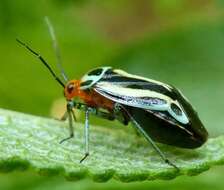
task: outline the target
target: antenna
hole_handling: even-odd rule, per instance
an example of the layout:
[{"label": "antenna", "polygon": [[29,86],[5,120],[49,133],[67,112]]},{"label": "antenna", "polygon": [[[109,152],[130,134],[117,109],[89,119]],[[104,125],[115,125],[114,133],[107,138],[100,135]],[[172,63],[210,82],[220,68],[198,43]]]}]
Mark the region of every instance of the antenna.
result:
[{"label": "antenna", "polygon": [[57,60],[57,66],[60,71],[61,75],[66,82],[68,81],[68,79],[67,75],[66,75],[64,70],[62,66],[62,63],[60,51],[57,41],[53,26],[52,25],[48,17],[46,15],[45,17],[45,21],[47,25],[51,38],[52,38],[53,46],[56,56]]},{"label": "antenna", "polygon": [[60,79],[54,72],[47,62],[46,62],[42,56],[36,52],[23,42],[18,39],[15,40],[27,49],[38,58],[40,59],[40,60],[46,67],[50,72],[55,79],[55,80],[59,82],[60,85],[64,88],[65,88],[65,85],[64,84]]}]

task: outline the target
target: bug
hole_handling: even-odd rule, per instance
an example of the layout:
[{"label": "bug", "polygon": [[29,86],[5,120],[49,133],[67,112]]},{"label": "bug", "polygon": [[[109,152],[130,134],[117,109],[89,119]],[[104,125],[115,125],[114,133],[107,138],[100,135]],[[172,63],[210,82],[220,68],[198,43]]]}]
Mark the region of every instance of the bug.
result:
[{"label": "bug", "polygon": [[70,135],[59,143],[61,143],[74,137],[73,128],[73,121],[75,118],[74,109],[79,109],[85,111],[85,156],[79,161],[81,162],[87,158],[89,154],[89,115],[92,114],[105,119],[112,120],[117,120],[126,126],[130,121],[136,130],[146,139],[165,162],[177,169],[179,168],[170,161],[158,147],[155,142],[161,143],[183,148],[193,149],[199,147],[205,143],[208,137],[208,133],[201,121],[197,113],[189,102],[179,90],[172,86],[158,81],[127,73],[127,72],[109,67],[102,67],[94,69],[85,74],[80,80],[68,80],[63,70],[61,72],[65,82],[58,77],[43,57],[24,43],[17,39],[18,42],[38,58],[49,71],[54,78],[64,89],[64,95],[67,101],[67,110],[61,120],[68,118],[69,122]]}]

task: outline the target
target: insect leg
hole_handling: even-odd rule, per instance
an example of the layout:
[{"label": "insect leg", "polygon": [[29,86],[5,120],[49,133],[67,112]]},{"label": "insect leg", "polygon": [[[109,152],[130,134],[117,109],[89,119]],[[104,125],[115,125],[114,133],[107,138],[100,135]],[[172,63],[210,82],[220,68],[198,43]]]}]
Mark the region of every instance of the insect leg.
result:
[{"label": "insect leg", "polygon": [[70,133],[69,137],[62,139],[59,143],[61,144],[66,141],[74,137],[73,121],[73,118],[75,121],[75,115],[72,109],[73,109],[73,105],[68,102],[67,107],[67,112],[66,112],[68,116],[69,122],[69,129]]},{"label": "insect leg", "polygon": [[179,168],[168,159],[164,154],[158,147],[154,142],[145,132],[133,117],[131,116],[130,118],[134,125],[137,129],[147,140],[152,146],[154,149],[160,156],[164,161],[166,163],[173,167],[177,170],[179,171]]},{"label": "insect leg", "polygon": [[71,113],[74,121],[77,121],[75,114],[73,109],[71,109]]},{"label": "insect leg", "polygon": [[65,121],[68,117],[68,112],[66,110],[65,112],[61,118],[60,119],[61,121]]},{"label": "insect leg", "polygon": [[87,107],[85,114],[85,153],[84,157],[80,160],[80,163],[84,161],[89,155],[89,110]]},{"label": "insect leg", "polygon": [[142,128],[138,123],[132,116],[125,107],[119,104],[117,104],[116,103],[115,108],[117,112],[119,108],[120,110],[124,110],[129,117],[131,121],[134,125],[134,127],[139,131],[137,132],[141,133],[152,146],[154,149],[160,156],[164,161],[166,163],[173,167],[178,171],[179,171],[179,168],[174,164],[167,158],[166,157],[163,153],[154,142],[149,136]]}]

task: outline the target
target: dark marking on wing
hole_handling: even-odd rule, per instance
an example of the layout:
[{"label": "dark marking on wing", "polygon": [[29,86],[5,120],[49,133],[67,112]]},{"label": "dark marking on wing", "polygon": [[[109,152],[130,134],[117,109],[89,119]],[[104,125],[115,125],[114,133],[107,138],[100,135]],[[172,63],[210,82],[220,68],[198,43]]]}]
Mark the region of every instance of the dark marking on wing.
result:
[{"label": "dark marking on wing", "polygon": [[98,76],[102,73],[103,69],[102,68],[98,68],[98,69],[93,70],[88,73],[88,76]]},{"label": "dark marking on wing", "polygon": [[88,80],[83,82],[79,85],[82,87],[82,86],[86,86],[90,85],[93,81],[92,80]]},{"label": "dark marking on wing", "polygon": [[171,109],[172,109],[175,114],[176,112],[176,115],[181,116],[182,115],[182,111],[181,110],[176,104],[172,103],[171,104]]}]

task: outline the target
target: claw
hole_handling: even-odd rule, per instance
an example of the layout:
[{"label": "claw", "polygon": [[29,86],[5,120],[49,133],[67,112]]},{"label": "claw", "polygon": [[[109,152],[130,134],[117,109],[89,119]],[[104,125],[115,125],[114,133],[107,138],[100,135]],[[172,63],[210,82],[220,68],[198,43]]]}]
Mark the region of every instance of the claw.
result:
[{"label": "claw", "polygon": [[177,170],[177,172],[180,172],[180,169],[174,164],[169,160],[167,159],[166,158],[165,163],[166,163],[173,167],[175,167],[173,168]]},{"label": "claw", "polygon": [[63,139],[58,143],[61,144],[70,139],[74,137],[73,133],[72,135],[66,138]]},{"label": "claw", "polygon": [[81,163],[89,156],[89,153],[85,153],[84,157],[80,160],[80,164]]}]

